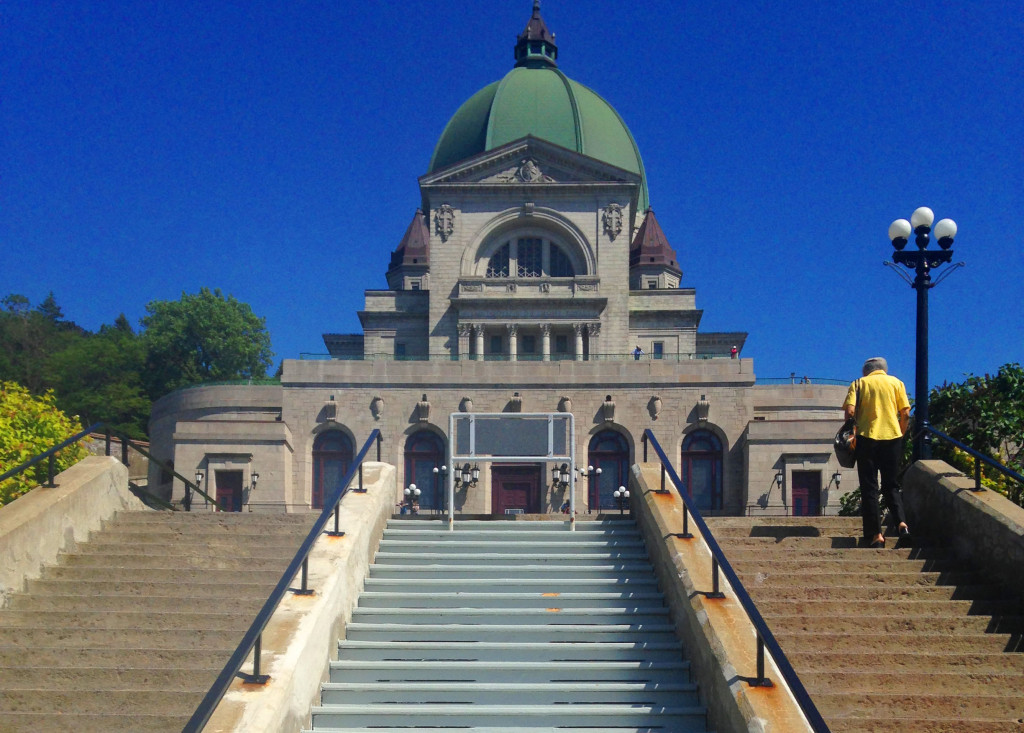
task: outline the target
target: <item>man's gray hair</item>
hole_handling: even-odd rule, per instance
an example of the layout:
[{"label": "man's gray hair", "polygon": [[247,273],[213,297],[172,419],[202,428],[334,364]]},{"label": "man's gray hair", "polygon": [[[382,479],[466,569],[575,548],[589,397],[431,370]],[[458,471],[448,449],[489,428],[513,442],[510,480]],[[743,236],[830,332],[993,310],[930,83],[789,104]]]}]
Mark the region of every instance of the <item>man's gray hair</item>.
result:
[{"label": "man's gray hair", "polygon": [[887,373],[888,369],[886,358],[878,357],[874,357],[869,359],[864,363],[862,371],[863,376],[866,376],[872,372],[877,370],[881,370]]}]

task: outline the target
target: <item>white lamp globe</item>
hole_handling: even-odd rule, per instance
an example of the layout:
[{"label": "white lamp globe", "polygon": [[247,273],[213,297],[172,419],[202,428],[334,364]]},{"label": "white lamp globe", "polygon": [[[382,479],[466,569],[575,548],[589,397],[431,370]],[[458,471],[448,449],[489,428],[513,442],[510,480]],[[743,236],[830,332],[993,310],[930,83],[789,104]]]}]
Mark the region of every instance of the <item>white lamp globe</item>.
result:
[{"label": "white lamp globe", "polygon": [[913,229],[915,230],[922,226],[930,228],[934,220],[934,213],[929,207],[920,207],[913,212],[910,221]]},{"label": "white lamp globe", "polygon": [[934,235],[944,247],[951,246],[952,242],[956,235],[957,231],[957,224],[952,220],[947,218],[939,221],[934,228]]},{"label": "white lamp globe", "polygon": [[888,231],[890,241],[895,241],[899,239],[908,239],[913,230],[911,223],[905,219],[897,219],[890,224]]}]

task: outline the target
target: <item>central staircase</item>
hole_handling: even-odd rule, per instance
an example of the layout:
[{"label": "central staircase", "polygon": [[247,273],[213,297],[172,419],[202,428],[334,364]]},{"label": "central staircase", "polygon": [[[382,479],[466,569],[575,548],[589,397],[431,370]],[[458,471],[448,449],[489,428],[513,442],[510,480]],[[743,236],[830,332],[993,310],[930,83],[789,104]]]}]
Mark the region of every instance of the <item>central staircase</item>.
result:
[{"label": "central staircase", "polygon": [[312,730],[321,733],[374,730],[378,733],[422,728],[434,731],[550,731],[570,727],[578,733],[602,731],[684,733],[707,730],[705,714],[634,522],[617,520],[579,522],[574,532],[563,521],[459,521],[452,532],[439,522],[424,519],[390,521],[335,662],[312,714]]},{"label": "central staircase", "polygon": [[913,733],[1024,733],[1024,619],[1020,602],[939,547],[922,545],[896,546],[896,537],[888,537],[886,549],[860,548],[861,518],[800,517],[796,518],[708,518],[708,524],[833,733],[887,731]]}]

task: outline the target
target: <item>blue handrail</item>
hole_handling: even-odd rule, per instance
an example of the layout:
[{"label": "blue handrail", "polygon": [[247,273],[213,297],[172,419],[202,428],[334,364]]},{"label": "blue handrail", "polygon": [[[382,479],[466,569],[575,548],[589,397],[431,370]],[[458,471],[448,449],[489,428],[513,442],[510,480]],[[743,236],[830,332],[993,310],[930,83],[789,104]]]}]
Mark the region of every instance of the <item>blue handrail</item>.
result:
[{"label": "blue handrail", "polygon": [[1017,472],[942,432],[929,425],[924,427],[924,430],[957,447],[975,458],[975,470],[976,490],[983,490],[980,481],[980,469],[979,460],[1024,485],[1024,475]]},{"label": "blue handrail", "polygon": [[[249,681],[264,682],[269,678],[260,674],[261,637],[264,630],[297,574],[302,571],[302,592],[306,592],[306,585],[308,556],[333,513],[335,520],[335,531],[337,531],[338,506],[355,474],[359,473],[360,485],[358,490],[362,490],[362,463],[372,444],[377,444],[377,460],[380,461],[380,431],[376,428],[367,439],[341,483],[330,494],[322,511],[272,592],[219,675],[183,729],[182,733],[199,733],[204,727],[235,677],[239,676]],[[241,673],[241,668],[251,650],[254,651],[254,670],[252,676]]]},{"label": "blue handrail", "polygon": [[714,588],[712,595],[720,597],[718,575],[720,569],[730,584],[737,599],[753,625],[757,636],[757,677],[752,684],[757,685],[771,684],[764,673],[764,649],[767,649],[809,723],[814,733],[830,733],[828,727],[756,606],[728,561],[693,501],[682,488],[680,480],[671,463],[650,429],[645,429],[643,436],[646,462],[646,445],[650,443],[659,457],[662,467],[662,486],[664,490],[664,475],[667,474],[684,504],[684,537],[689,534],[686,530],[688,525],[687,518],[691,514],[712,555],[712,569]]}]

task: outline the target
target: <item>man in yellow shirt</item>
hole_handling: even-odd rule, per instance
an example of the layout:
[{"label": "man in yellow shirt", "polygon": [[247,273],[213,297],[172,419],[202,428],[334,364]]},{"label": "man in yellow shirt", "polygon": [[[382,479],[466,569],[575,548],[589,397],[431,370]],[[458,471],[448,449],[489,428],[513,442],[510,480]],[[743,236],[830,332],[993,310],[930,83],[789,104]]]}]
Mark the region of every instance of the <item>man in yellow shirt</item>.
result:
[{"label": "man in yellow shirt", "polygon": [[887,363],[884,358],[876,357],[865,361],[862,372],[864,376],[852,383],[843,406],[847,417],[855,417],[857,439],[855,452],[861,493],[864,537],[871,547],[884,547],[885,542],[880,521],[879,490],[896,520],[900,537],[909,535],[897,478],[903,443],[903,436],[908,427],[910,405],[905,386],[902,381],[887,374]]}]

